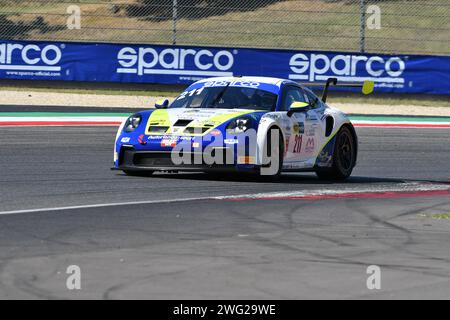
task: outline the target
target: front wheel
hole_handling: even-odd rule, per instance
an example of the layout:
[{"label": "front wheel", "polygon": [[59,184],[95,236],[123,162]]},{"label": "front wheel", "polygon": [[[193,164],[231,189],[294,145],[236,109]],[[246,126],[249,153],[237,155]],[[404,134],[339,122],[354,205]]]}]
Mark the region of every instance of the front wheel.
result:
[{"label": "front wheel", "polygon": [[332,168],[323,169],[319,169],[315,172],[320,179],[331,180],[343,180],[349,177],[352,172],[356,162],[356,141],[348,127],[342,127],[337,134],[334,149]]},{"label": "front wheel", "polygon": [[282,169],[284,154],[284,142],[281,130],[277,129],[270,129],[267,135],[265,144],[263,152],[263,164],[259,171],[260,176],[267,179],[274,180],[278,179],[280,177]]}]

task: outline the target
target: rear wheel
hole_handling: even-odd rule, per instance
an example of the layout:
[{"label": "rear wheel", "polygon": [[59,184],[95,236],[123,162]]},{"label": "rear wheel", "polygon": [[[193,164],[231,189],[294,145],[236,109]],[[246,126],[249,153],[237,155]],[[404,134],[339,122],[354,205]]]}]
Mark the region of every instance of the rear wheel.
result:
[{"label": "rear wheel", "polygon": [[338,133],[337,133],[334,150],[332,167],[325,169],[320,169],[316,171],[317,176],[321,179],[332,180],[343,180],[349,177],[352,172],[356,162],[356,143],[354,138],[349,128],[343,126]]}]

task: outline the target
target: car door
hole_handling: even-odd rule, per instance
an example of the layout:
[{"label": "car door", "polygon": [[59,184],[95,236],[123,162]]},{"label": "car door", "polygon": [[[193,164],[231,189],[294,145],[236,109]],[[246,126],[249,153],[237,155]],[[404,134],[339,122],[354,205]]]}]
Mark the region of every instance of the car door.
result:
[{"label": "car door", "polygon": [[307,96],[300,87],[293,85],[289,85],[284,88],[280,107],[280,111],[282,111],[283,117],[283,121],[286,122],[285,131],[286,142],[285,149],[285,155],[283,165],[284,169],[292,169],[305,167],[303,163],[305,157],[304,148],[304,138],[306,118],[306,112],[296,112],[291,117],[287,116],[287,111],[289,111],[290,107],[293,102],[308,102]]},{"label": "car door", "polygon": [[306,112],[305,129],[305,137],[304,135],[305,143],[305,158],[311,158],[307,161],[310,163],[315,164],[316,158],[318,154],[321,150],[325,141],[325,134],[326,126],[323,120],[324,112],[326,107],[324,103],[310,90],[305,88],[304,91],[311,106],[311,108]]},{"label": "car door", "polygon": [[[293,85],[289,85],[284,90],[280,109],[282,110],[287,120],[285,120],[289,125],[289,129],[286,135],[286,142],[284,164],[284,169],[297,169],[312,168],[315,164],[317,155],[322,147],[325,130],[325,126],[322,122],[323,114],[325,106],[317,96],[309,90]],[[294,102],[308,102],[312,107],[301,112],[296,112],[290,117],[286,116],[290,106]]]},{"label": "car door", "polygon": [[325,106],[321,101],[314,93],[307,89],[302,89],[307,97],[308,102],[311,106],[309,110],[305,113],[305,130],[303,138],[304,147],[301,153],[302,160],[306,163],[305,164],[313,166],[315,164],[317,155],[319,153],[323,143],[325,131],[325,126],[322,120]]}]

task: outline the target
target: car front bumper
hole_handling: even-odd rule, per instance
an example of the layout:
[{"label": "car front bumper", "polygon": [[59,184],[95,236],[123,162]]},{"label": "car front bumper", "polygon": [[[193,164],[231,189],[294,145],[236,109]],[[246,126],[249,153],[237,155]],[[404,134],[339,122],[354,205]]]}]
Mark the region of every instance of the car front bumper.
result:
[{"label": "car front bumper", "polygon": [[[254,163],[255,157],[244,159],[243,163],[239,163],[237,159],[226,158],[226,151],[221,154],[219,161],[206,161],[203,152],[190,152],[182,155],[183,160],[180,164],[180,159],[174,159],[172,151],[139,151],[132,148],[122,148],[118,160],[118,165],[112,168],[113,170],[136,171],[217,171],[256,171],[260,167]],[[247,159],[250,163],[245,163]]]}]

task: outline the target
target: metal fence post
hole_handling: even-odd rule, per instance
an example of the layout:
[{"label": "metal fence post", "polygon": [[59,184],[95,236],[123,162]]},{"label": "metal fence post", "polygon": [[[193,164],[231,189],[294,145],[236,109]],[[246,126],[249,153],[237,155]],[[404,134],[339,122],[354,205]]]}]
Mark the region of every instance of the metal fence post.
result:
[{"label": "metal fence post", "polygon": [[360,0],[360,51],[361,53],[365,53],[365,44],[366,38],[365,40],[366,20],[366,0]]},{"label": "metal fence post", "polygon": [[172,39],[172,44],[175,45],[177,44],[177,25],[178,7],[178,2],[177,0],[173,0],[173,8],[172,12],[173,16],[173,20]]}]

